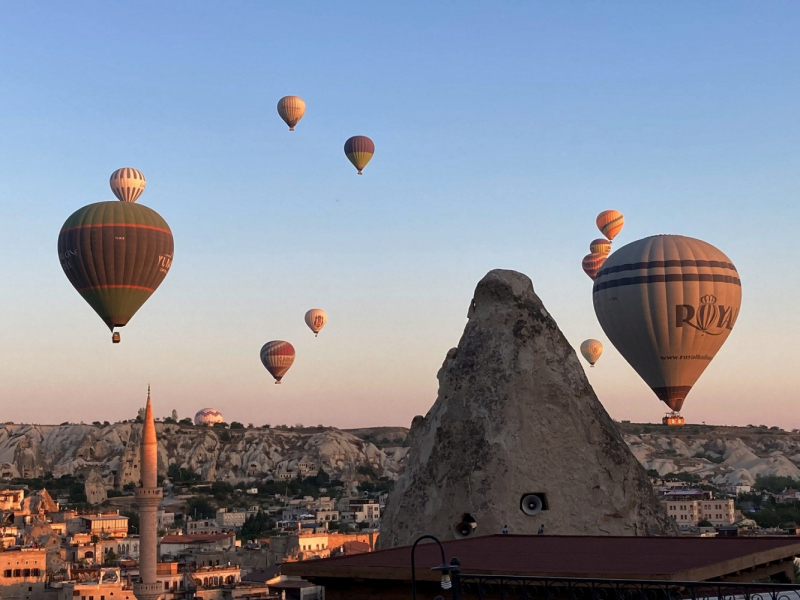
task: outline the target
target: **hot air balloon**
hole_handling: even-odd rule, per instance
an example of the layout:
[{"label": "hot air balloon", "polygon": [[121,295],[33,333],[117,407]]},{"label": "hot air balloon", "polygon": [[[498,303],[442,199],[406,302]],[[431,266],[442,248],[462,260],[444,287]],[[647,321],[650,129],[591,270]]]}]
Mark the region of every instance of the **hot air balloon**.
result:
[{"label": "hot air balloon", "polygon": [[314,332],[316,337],[321,330],[325,325],[327,321],[327,315],[325,311],[321,309],[310,309],[305,314],[305,321],[309,328]]},{"label": "hot air balloon", "polygon": [[584,271],[591,279],[595,279],[597,273],[606,260],[607,255],[598,253],[590,253],[583,258],[582,263],[582,267]]},{"label": "hot air balloon", "polygon": [[[172,264],[174,249],[173,236],[167,223],[157,212],[145,206],[128,201],[108,201],[88,205],[76,211],[65,221],[58,238],[58,254],[61,265],[70,282],[112,331],[112,342],[119,342],[119,333],[113,331],[115,327],[124,327],[165,278]],[[139,194],[129,194],[130,186],[121,185],[119,196],[136,198]],[[144,177],[139,173],[132,180],[144,182]],[[124,174],[116,179],[123,182],[128,176]]]},{"label": "hot air balloon", "polygon": [[128,167],[118,169],[111,174],[110,181],[110,186],[115,196],[120,200],[126,202],[135,202],[144,191],[146,184],[145,177],[139,170]]},{"label": "hot air balloon", "polygon": [[597,275],[593,288],[593,301],[596,314],[604,331],[613,344],[659,398],[675,412],[680,410],[688,393],[727,339],[737,319],[741,301],[741,283],[736,269],[728,257],[715,247],[701,240],[675,235],[657,235],[628,244],[611,255]]},{"label": "hot air balloon", "polygon": [[624,224],[624,217],[619,211],[613,210],[607,210],[600,213],[596,219],[596,223],[598,228],[608,240],[613,240],[621,230]]},{"label": "hot air balloon", "polygon": [[305,102],[297,96],[285,96],[278,101],[277,110],[280,116],[289,127],[289,131],[294,131],[295,125],[303,118],[305,111]]},{"label": "hot air balloon", "polygon": [[373,141],[369,138],[365,136],[355,136],[350,138],[345,142],[344,151],[347,157],[356,168],[360,176],[362,171],[371,159],[375,151],[375,147]]},{"label": "hot air balloon", "polygon": [[580,344],[580,351],[583,356],[589,363],[592,368],[603,353],[603,346],[601,342],[595,339],[588,339]]},{"label": "hot air balloon", "polygon": [[285,341],[276,340],[268,342],[261,348],[260,355],[262,363],[269,372],[275,379],[275,384],[280,384],[282,378],[292,365],[295,359],[295,351],[292,345]]},{"label": "hot air balloon", "polygon": [[592,241],[589,247],[591,253],[596,253],[606,255],[610,254],[611,248],[611,242],[604,238],[600,238]]}]

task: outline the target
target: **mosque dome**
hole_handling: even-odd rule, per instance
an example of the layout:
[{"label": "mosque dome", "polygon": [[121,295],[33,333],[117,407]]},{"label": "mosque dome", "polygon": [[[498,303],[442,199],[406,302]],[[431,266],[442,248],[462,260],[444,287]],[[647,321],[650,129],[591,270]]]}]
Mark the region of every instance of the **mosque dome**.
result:
[{"label": "mosque dome", "polygon": [[221,423],[225,421],[221,412],[214,408],[204,408],[197,412],[194,419],[195,425],[200,426],[212,426],[216,423]]}]

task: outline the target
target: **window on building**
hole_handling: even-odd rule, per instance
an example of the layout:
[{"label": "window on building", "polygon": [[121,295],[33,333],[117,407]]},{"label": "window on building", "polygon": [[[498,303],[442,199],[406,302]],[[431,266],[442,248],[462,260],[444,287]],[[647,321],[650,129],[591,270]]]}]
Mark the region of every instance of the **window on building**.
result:
[{"label": "window on building", "polygon": [[36,577],[38,577],[40,574],[40,569],[38,568],[33,568],[31,571],[32,575]]},{"label": "window on building", "polygon": [[19,569],[15,569],[14,572],[14,577],[21,577],[21,570]]},{"label": "window on building", "polygon": [[30,577],[31,573],[31,570],[27,568],[23,570],[23,577]]},{"label": "window on building", "polygon": [[12,572],[10,569],[6,569],[5,571],[4,569],[3,576],[6,577],[10,577],[12,576]]}]

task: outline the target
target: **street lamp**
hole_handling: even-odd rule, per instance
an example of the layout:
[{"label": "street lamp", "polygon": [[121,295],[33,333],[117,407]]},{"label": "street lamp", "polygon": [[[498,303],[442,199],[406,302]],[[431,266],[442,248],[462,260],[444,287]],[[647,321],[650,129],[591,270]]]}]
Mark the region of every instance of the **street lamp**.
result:
[{"label": "street lamp", "polygon": [[[415,552],[417,545],[423,540],[428,539],[437,543],[439,547],[442,561],[440,565],[431,569],[432,570],[442,572],[441,587],[445,590],[451,589],[453,586],[451,574],[457,572],[460,567],[460,562],[456,557],[452,558],[449,564],[447,563],[443,546],[439,539],[432,535],[423,535],[416,540],[412,546],[411,555],[412,599],[416,600]],[[458,585],[451,596],[455,599],[458,599]]]}]

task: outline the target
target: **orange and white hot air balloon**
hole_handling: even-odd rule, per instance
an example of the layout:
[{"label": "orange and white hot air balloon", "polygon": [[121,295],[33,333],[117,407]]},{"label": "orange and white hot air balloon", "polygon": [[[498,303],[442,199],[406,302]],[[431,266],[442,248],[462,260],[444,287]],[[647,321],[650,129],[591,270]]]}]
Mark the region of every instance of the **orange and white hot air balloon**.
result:
[{"label": "orange and white hot air balloon", "polygon": [[674,411],[680,411],[688,393],[723,345],[736,323],[741,302],[742,288],[737,270],[726,255],[712,245],[697,239],[675,235],[657,235],[633,242],[615,251],[605,263],[595,279],[593,290],[594,309],[599,322],[610,341],[659,398]]},{"label": "orange and white hot air balloon", "polygon": [[314,332],[316,337],[327,322],[327,315],[325,311],[321,309],[316,308],[308,310],[305,314],[305,321],[308,327]]},{"label": "orange and white hot air balloon", "polygon": [[133,203],[140,197],[144,190],[146,185],[145,177],[139,170],[128,167],[118,169],[111,174],[110,181],[110,186],[114,194],[120,201]]},{"label": "orange and white hot air balloon", "polygon": [[582,263],[582,267],[587,276],[594,280],[599,270],[605,261],[606,261],[607,255],[598,253],[590,253],[583,258]]},{"label": "orange and white hot air balloon", "polygon": [[603,351],[603,345],[599,340],[593,339],[588,339],[580,344],[580,351],[582,355],[589,363],[592,368],[595,364],[599,359]]},{"label": "orange and white hot air balloon", "polygon": [[292,365],[295,359],[295,351],[292,345],[285,341],[278,340],[268,342],[263,346],[260,352],[260,357],[263,365],[275,379],[275,384],[280,384],[282,378]]},{"label": "orange and white hot air balloon", "polygon": [[607,255],[611,252],[611,242],[604,238],[599,238],[591,241],[589,248],[591,253],[595,253]]},{"label": "orange and white hot air balloon", "polygon": [[607,210],[602,212],[597,216],[596,223],[598,228],[608,240],[613,240],[621,230],[624,224],[624,217],[619,211],[613,210]]},{"label": "orange and white hot air balloon", "polygon": [[277,107],[278,113],[289,127],[289,131],[294,131],[295,126],[304,116],[306,106],[304,101],[299,96],[285,96],[279,100]]}]

